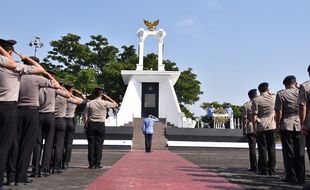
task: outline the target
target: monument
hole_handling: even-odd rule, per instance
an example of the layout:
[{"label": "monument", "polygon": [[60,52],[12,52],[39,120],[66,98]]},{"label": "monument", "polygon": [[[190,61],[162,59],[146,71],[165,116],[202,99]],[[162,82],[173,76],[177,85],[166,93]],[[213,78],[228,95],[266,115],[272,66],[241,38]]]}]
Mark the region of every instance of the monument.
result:
[{"label": "monument", "polygon": [[[122,70],[121,73],[124,83],[128,85],[118,113],[114,118],[108,118],[106,125],[109,126],[122,126],[127,123],[132,122],[134,118],[140,118],[145,116],[148,112],[159,118],[165,118],[166,121],[177,127],[192,127],[195,125],[195,121],[189,120],[183,117],[175,91],[174,86],[180,75],[180,71],[165,71],[165,67],[163,63],[163,47],[164,43],[163,41],[166,33],[163,29],[155,30],[157,25],[159,24],[159,20],[152,22],[144,20],[145,25],[148,27],[148,30],[141,28],[136,32],[139,40],[139,62],[136,66],[136,70]],[[144,41],[148,36],[157,38],[158,46],[158,70],[144,70],[143,66],[144,50]]]}]

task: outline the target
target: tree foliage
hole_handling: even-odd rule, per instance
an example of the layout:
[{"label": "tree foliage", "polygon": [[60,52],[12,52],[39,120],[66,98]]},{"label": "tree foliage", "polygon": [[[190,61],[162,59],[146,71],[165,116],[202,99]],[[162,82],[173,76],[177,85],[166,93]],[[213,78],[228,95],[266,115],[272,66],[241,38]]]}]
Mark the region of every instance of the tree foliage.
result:
[{"label": "tree foliage", "polygon": [[[96,86],[103,86],[111,97],[118,101],[121,101],[126,89],[126,87],[122,79],[121,70],[134,70],[139,59],[136,53],[136,50],[133,45],[127,46],[122,46],[121,50],[109,44],[108,39],[101,35],[94,35],[90,36],[90,41],[85,43],[81,43],[81,37],[70,33],[57,40],[50,42],[52,49],[44,59],[42,64],[46,69],[51,70],[57,73],[57,79],[62,79],[66,82],[70,81],[74,83],[76,87],[88,94],[90,94]],[[181,72],[179,79],[175,85],[175,88],[178,99],[182,109],[188,117],[194,115],[188,111],[184,105],[187,104],[191,105],[192,104],[199,100],[199,97],[202,93],[199,82],[191,67],[186,70]],[[157,66],[158,58],[156,54],[151,53],[144,56],[144,70],[158,70]],[[165,66],[165,70],[170,71],[179,71],[179,69],[173,61],[169,60],[162,60]]]}]

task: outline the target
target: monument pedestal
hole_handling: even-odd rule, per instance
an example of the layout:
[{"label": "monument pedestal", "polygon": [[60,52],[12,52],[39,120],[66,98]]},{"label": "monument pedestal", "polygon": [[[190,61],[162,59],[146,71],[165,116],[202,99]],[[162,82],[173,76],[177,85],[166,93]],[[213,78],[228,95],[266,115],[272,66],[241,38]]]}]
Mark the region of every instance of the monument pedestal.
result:
[{"label": "monument pedestal", "polygon": [[128,85],[123,101],[117,116],[117,125],[120,126],[124,125],[126,123],[133,121],[133,117],[134,118],[144,117],[148,112],[160,118],[166,118],[168,122],[176,126],[181,126],[182,119],[181,112],[175,91],[173,87],[177,80],[180,74],[180,71],[148,71],[146,70],[142,71],[126,70],[121,71],[124,83]]}]

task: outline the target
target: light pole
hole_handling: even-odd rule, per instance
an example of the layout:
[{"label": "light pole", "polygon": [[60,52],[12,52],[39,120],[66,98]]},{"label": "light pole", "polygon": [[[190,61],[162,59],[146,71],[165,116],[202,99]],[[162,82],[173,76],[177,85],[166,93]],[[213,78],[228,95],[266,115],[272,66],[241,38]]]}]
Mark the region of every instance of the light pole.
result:
[{"label": "light pole", "polygon": [[34,56],[36,56],[37,50],[39,48],[41,48],[45,45],[40,41],[40,37],[36,37],[28,44],[31,48],[32,47],[34,46],[35,50],[34,52]]}]

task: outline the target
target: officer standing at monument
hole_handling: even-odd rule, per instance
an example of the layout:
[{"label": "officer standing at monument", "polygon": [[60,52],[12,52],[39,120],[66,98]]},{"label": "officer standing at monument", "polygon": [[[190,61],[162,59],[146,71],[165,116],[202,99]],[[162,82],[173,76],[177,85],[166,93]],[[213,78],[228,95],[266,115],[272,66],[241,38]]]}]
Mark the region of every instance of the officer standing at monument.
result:
[{"label": "officer standing at monument", "polygon": [[108,108],[113,108],[119,105],[113,99],[106,95],[103,88],[97,87],[94,91],[95,98],[86,104],[83,114],[83,118],[85,126],[88,143],[88,156],[89,168],[92,169],[96,168],[98,169],[102,168],[101,163],[102,155],[102,151],[105,134],[105,122]]},{"label": "officer standing at monument", "polygon": [[[6,40],[0,39],[0,43],[1,65],[10,65],[5,67],[1,66],[0,69],[0,132],[0,150],[1,154],[0,159],[0,190],[6,189],[3,185],[3,178],[9,150],[10,148],[17,130],[17,104],[19,92],[20,84],[20,79],[22,74],[34,74],[43,73],[44,69],[36,62],[31,62],[31,66],[20,64],[13,61],[14,44],[17,42],[13,40]],[[30,60],[30,58],[21,54],[17,54],[24,60]]]},{"label": "officer standing at monument", "polygon": [[155,123],[155,122],[159,121],[159,119],[149,113],[148,112],[147,117],[144,118],[142,126],[142,131],[145,137],[145,152],[151,153],[152,142],[153,130],[154,132],[153,127]]},{"label": "officer standing at monument", "polygon": [[265,175],[269,174],[270,175],[274,175],[275,173],[276,158],[275,151],[275,131],[276,127],[274,106],[275,104],[275,95],[270,93],[269,94],[268,82],[264,82],[258,85],[258,89],[261,95],[257,97],[253,100],[252,109],[252,115],[253,113],[252,121],[254,125],[254,129],[257,135],[257,140],[261,147],[259,150],[259,157],[261,160],[261,169],[260,174]]},{"label": "officer standing at monument", "polygon": [[[61,89],[45,88],[41,88],[39,94],[39,104],[40,102],[39,111],[39,122],[40,126],[38,132],[36,143],[33,153],[32,160],[32,172],[31,177],[36,177],[43,176],[47,177],[50,173],[50,166],[53,144],[54,140],[55,126],[55,99],[56,95],[58,95],[69,98],[70,94],[66,92]],[[52,75],[55,79],[55,73],[51,71],[47,71]],[[41,164],[40,166],[41,155],[43,155]],[[43,145],[43,139],[45,139],[44,147]]]},{"label": "officer standing at monument", "polygon": [[[17,134],[15,139],[17,140],[18,157],[12,157],[13,163],[17,163],[16,177],[15,179],[16,183],[29,183],[30,181],[28,178],[27,173],[30,160],[35,144],[36,138],[35,139],[39,126],[39,114],[38,110],[39,106],[39,90],[44,87],[56,89],[60,87],[58,83],[52,76],[47,73],[45,73],[49,78],[49,80],[41,76],[33,75],[23,75],[21,78],[17,114],[18,123],[17,121]],[[30,57],[32,58],[28,60],[24,60],[24,63],[29,65],[31,61],[39,63],[39,59],[35,57]]]},{"label": "officer standing at monument", "polygon": [[285,89],[277,92],[275,106],[277,127],[280,131],[281,138],[285,172],[285,179],[282,181],[293,183],[304,183],[305,179],[305,161],[304,156],[305,150],[304,148],[305,144],[303,135],[301,135],[300,130],[299,108],[298,103],[298,98],[299,90],[296,86],[296,78],[292,75],[288,75],[283,81],[284,86],[285,84]]},{"label": "officer standing at monument", "polygon": [[[64,145],[64,150],[62,162],[62,169],[67,169],[71,160],[71,157],[73,140],[75,132],[75,126],[74,121],[75,111],[77,106],[83,103],[83,99],[86,99],[85,95],[82,99],[78,97],[74,96],[72,97],[70,97],[70,101],[68,101],[67,106],[65,118],[66,122],[66,127]],[[74,88],[73,90],[74,85],[72,82],[68,82],[65,86],[66,89],[72,94],[73,94]]]},{"label": "officer standing at monument", "polygon": [[248,139],[249,150],[250,170],[251,171],[256,172],[258,168],[257,166],[256,149],[256,135],[254,131],[254,127],[252,121],[251,123],[252,109],[252,104],[253,100],[257,97],[257,90],[255,89],[251,89],[248,93],[248,94],[250,101],[246,102],[242,107],[242,117],[243,121],[242,122],[242,126],[243,130],[246,135]]}]

